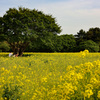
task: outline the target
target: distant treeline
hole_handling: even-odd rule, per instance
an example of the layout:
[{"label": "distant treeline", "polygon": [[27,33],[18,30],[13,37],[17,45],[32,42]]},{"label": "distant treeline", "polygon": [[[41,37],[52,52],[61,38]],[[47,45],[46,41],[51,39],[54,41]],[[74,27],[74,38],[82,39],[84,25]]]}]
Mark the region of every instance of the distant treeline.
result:
[{"label": "distant treeline", "polygon": [[[97,28],[91,28],[86,32],[82,29],[75,35],[67,35],[69,34],[61,35],[56,35],[56,34],[49,36],[44,39],[42,38],[38,38],[35,40],[31,41],[27,48],[26,48],[25,52],[77,52],[82,51],[86,49],[87,49],[91,52],[99,52],[100,50],[100,28],[96,27]],[[4,52],[11,51],[13,50],[11,49],[9,44],[5,41],[1,42],[0,43],[0,51]]]}]

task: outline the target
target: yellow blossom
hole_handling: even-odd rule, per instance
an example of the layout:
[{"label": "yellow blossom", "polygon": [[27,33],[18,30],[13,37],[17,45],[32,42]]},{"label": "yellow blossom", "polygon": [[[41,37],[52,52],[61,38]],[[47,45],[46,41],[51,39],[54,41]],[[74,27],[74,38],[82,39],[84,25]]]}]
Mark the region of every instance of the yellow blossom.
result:
[{"label": "yellow blossom", "polygon": [[97,96],[100,100],[100,91],[98,91],[98,94]]}]

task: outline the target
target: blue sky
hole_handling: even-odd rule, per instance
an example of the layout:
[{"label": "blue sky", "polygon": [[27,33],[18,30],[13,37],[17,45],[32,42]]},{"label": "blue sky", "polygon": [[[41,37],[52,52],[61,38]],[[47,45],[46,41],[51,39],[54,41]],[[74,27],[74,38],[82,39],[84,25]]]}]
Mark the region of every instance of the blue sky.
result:
[{"label": "blue sky", "polygon": [[62,27],[62,31],[61,34],[77,34],[77,31],[78,33],[80,29],[82,29],[86,31],[90,29],[88,28],[100,27],[100,0],[0,0],[0,16],[3,16],[9,8],[15,8],[13,7],[17,8],[21,6],[24,7],[31,9],[35,9],[34,8],[44,12],[45,14],[49,14],[54,15],[52,16],[56,18],[58,24]]}]

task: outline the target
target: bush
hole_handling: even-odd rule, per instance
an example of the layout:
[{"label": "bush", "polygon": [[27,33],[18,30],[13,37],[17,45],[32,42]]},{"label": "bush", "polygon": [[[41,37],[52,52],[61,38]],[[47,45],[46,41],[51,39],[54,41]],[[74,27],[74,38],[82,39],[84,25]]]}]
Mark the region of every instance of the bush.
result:
[{"label": "bush", "polygon": [[9,44],[5,41],[4,42],[0,42],[0,51],[5,52],[10,50]]},{"label": "bush", "polygon": [[93,41],[91,40],[86,40],[88,41],[80,42],[80,43],[78,47],[78,51],[82,51],[86,49],[90,51],[91,52],[98,52],[99,50],[99,45]]}]

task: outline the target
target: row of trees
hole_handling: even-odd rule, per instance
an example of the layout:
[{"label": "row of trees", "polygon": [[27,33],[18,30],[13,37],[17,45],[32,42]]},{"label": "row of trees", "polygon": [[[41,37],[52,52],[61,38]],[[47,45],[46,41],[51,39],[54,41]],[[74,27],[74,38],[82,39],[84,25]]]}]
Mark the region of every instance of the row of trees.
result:
[{"label": "row of trees", "polygon": [[[90,28],[89,31],[85,32],[86,31],[81,30],[75,35],[70,35],[66,34],[64,35],[60,35],[60,36],[55,34],[55,35],[48,36],[40,38],[39,37],[35,40],[32,40],[28,46],[25,51],[30,52],[77,52],[82,51],[86,49],[87,49],[91,52],[96,52],[100,51],[100,35],[99,37],[100,33],[100,28]],[[3,51],[11,51],[10,45],[5,41],[4,41],[0,43],[0,49]]]},{"label": "row of trees", "polygon": [[96,27],[97,28],[90,28],[86,33],[82,28],[75,36],[76,40],[78,47],[79,45],[79,50],[84,50],[84,48],[85,48],[92,52],[96,52],[100,51],[100,28]]},{"label": "row of trees", "polygon": [[99,51],[100,41],[100,29],[98,28],[92,28],[88,30],[90,31],[85,32],[84,30],[80,30],[76,35],[67,35],[69,34],[62,35],[58,35],[61,31],[61,26],[58,25],[55,18],[52,17],[52,15],[47,15],[40,11],[34,9],[32,10],[25,8],[19,7],[18,9],[14,8],[10,8],[4,15],[3,17],[0,17],[0,50],[3,51],[13,51],[15,55],[17,53],[18,53],[20,57],[24,51],[39,52],[75,52],[87,49],[90,51],[96,52]]},{"label": "row of trees", "polygon": [[58,36],[60,35],[53,35],[53,37],[49,37],[44,40],[46,41],[40,41],[42,40],[38,41],[38,39],[36,43],[36,41],[32,42],[30,42],[32,43],[28,46],[27,51],[44,52],[77,52],[82,51],[86,49],[87,49],[91,52],[99,52],[100,50],[100,28],[96,27],[97,28],[90,28],[86,33],[82,28],[79,32],[78,31],[76,35],[67,35],[69,34],[62,35]]}]

